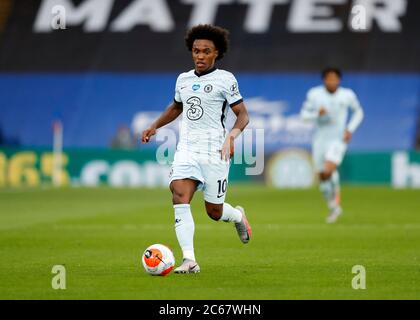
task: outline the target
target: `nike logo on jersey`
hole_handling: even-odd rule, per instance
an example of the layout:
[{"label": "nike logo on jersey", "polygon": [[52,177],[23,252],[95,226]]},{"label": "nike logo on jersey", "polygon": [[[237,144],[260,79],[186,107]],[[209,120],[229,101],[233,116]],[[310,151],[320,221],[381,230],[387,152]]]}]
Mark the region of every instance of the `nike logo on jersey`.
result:
[{"label": "nike logo on jersey", "polygon": [[176,220],[175,218],[175,223],[178,223],[182,220],[178,218]]}]

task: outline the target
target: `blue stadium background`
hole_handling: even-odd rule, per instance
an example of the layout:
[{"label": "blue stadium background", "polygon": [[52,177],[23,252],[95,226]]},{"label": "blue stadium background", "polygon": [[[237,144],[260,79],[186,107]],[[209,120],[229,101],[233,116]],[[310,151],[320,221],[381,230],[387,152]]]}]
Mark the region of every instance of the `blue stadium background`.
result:
[{"label": "blue stadium background", "polygon": [[[119,126],[124,125],[130,126],[134,115],[140,111],[162,111],[173,99],[174,87],[177,74],[173,73],[152,74],[90,73],[78,74],[8,74],[0,76],[0,124],[6,142],[29,146],[48,146],[52,142],[51,125],[54,120],[61,119],[65,128],[64,145],[79,147],[108,147]],[[409,150],[415,147],[416,126],[420,103],[420,74],[363,74],[349,73],[344,76],[343,85],[351,88],[357,93],[365,111],[365,119],[350,146],[351,150],[387,151],[397,149]],[[302,74],[237,73],[237,77],[240,85],[240,89],[245,98],[262,97],[268,100],[278,100],[285,101],[288,107],[284,114],[298,114],[308,88],[320,84],[320,76],[314,73]],[[271,148],[286,147],[281,142]]]}]

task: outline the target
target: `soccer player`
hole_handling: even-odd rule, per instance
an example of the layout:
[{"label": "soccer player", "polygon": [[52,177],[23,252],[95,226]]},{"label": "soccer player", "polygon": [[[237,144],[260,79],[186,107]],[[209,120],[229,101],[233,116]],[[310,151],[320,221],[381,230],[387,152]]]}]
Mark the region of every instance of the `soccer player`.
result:
[{"label": "soccer player", "polygon": [[[346,151],[348,143],[351,139],[353,134],[363,119],[363,111],[356,95],[351,89],[340,87],[342,74],[340,70],[336,68],[328,67],[322,71],[322,76],[324,84],[313,88],[308,91],[306,100],[303,105],[301,111],[302,119],[314,121],[316,124],[316,130],[313,141],[312,148],[312,154],[315,168],[318,173],[320,181],[320,189],[327,203],[329,210],[329,214],[326,220],[329,223],[334,223],[342,212],[340,204],[340,192],[338,168],[342,161]],[[347,121],[349,108],[352,112],[351,119]]]},{"label": "soccer player", "polygon": [[[214,220],[234,223],[240,239],[244,243],[248,243],[251,237],[251,228],[247,220],[244,209],[239,206],[234,207],[224,201],[227,189],[230,158],[233,154],[233,143],[247,125],[249,121],[248,113],[239,90],[237,81],[232,73],[215,67],[215,62],[223,58],[228,48],[228,30],[219,27],[210,25],[199,25],[192,28],[187,32],[185,40],[188,50],[192,52],[192,58],[195,68],[191,71],[180,74],[176,82],[174,101],[149,128],[142,132],[142,143],[147,143],[159,128],[173,121],[182,113],[180,136],[171,170],[170,187],[175,215],[175,229],[177,238],[183,253],[183,263],[173,271],[177,273],[199,273],[200,268],[196,261],[193,242],[194,232],[194,224],[190,203],[196,190],[203,191],[207,214]],[[225,125],[229,109],[233,111],[237,118],[231,131],[227,132]]]}]

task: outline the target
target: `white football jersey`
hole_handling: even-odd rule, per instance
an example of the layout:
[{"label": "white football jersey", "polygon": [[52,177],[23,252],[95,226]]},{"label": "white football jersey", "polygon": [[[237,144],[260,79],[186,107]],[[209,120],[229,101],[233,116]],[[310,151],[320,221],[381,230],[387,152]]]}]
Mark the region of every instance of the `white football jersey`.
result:
[{"label": "white football jersey", "polygon": [[240,94],[237,81],[232,73],[218,69],[212,69],[207,72],[202,74],[198,74],[193,70],[180,74],[177,80],[174,101],[183,104],[183,109],[179,142],[177,146],[178,150],[185,150],[203,153],[215,153],[220,151],[227,133],[225,127],[229,107],[233,107],[243,101],[241,94]]},{"label": "white football jersey", "polygon": [[[355,93],[350,89],[339,87],[334,93],[330,93],[323,85],[312,88],[308,91],[306,100],[301,110],[302,119],[315,121],[316,125],[316,131],[314,141],[326,141],[338,139],[342,139],[346,129],[353,133],[357,129],[363,118],[363,111],[361,106]],[[319,111],[322,106],[328,114],[319,117]],[[348,125],[347,122],[349,109],[353,112]]]}]

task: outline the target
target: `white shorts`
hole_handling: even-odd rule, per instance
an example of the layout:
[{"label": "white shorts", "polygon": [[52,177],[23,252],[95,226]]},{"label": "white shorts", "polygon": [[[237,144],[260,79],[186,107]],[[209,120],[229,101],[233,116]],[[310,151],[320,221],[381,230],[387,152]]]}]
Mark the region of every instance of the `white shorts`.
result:
[{"label": "white shorts", "polygon": [[332,141],[324,142],[320,142],[314,143],[312,154],[313,158],[314,165],[317,171],[318,172],[322,172],[325,166],[325,162],[328,161],[335,163],[338,167],[341,163],[343,159],[347,149],[347,145],[344,141],[338,140],[334,140]]},{"label": "white shorts", "polygon": [[199,181],[197,188],[198,191],[203,191],[205,201],[215,204],[220,204],[224,203],[227,190],[230,161],[221,160],[220,154],[211,155],[181,150],[177,150],[175,154],[171,170],[169,183],[175,180],[190,179]]}]

